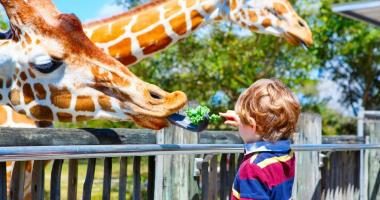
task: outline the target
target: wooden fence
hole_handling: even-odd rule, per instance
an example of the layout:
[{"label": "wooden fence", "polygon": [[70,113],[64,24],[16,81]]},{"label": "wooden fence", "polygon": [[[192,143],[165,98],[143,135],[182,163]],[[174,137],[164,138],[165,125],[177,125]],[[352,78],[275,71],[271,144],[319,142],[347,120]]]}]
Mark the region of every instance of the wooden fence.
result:
[{"label": "wooden fence", "polygon": [[[117,184],[118,199],[229,199],[233,178],[242,159],[243,154],[226,153],[220,154],[163,155],[142,157],[136,156],[119,158],[118,168],[120,168]],[[0,146],[27,146],[94,145],[147,144],[242,144],[237,132],[219,131],[207,131],[200,133],[191,133],[175,127],[170,128],[155,132],[148,130],[114,129],[0,129]],[[358,199],[359,181],[359,152],[297,152],[296,180],[293,193],[295,199]],[[67,199],[76,199],[80,197],[85,200],[91,198],[97,159],[91,158],[87,160],[87,169],[83,184],[79,180],[83,177],[78,177],[78,159],[64,160],[54,160],[51,172],[50,191],[50,199],[61,199],[61,180],[65,178],[68,182]],[[352,136],[322,137],[321,120],[319,116],[311,114],[303,114],[299,124],[299,132],[295,140],[296,144],[347,143],[364,143],[365,139]],[[379,151],[367,152],[367,193],[370,199],[378,199],[379,191]],[[32,196],[36,199],[44,199],[45,161],[35,161],[32,173]],[[20,161],[16,163],[16,172],[13,178],[9,199],[21,199],[24,195],[22,190],[25,178],[24,170],[26,166],[26,161]],[[116,184],[111,182],[112,169],[115,167],[111,158],[105,158],[103,162],[102,199],[116,199],[110,196],[111,186]],[[7,199],[5,173],[5,162],[0,162],[0,199]],[[146,184],[142,184],[142,159],[146,160],[147,174]],[[63,162],[69,162],[68,177],[61,177]],[[368,131],[373,135],[380,130],[380,126],[370,125]],[[128,163],[132,164],[131,175],[127,171]],[[83,190],[82,194],[78,194],[78,186]],[[127,196],[127,188],[133,188],[129,191]],[[127,187],[128,182],[134,185]]]}]

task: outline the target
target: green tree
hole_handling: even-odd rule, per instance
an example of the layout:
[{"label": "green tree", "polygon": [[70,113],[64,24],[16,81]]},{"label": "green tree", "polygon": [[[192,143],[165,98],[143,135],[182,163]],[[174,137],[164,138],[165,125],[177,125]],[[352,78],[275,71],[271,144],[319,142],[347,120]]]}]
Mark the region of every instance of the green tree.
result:
[{"label": "green tree", "polygon": [[368,109],[380,109],[380,99],[379,93],[380,85],[380,30],[367,24],[349,19],[338,15],[331,11],[331,5],[337,1],[323,0],[320,11],[314,19],[313,29],[315,33],[315,40],[319,41],[315,47],[317,55],[320,60],[320,65],[328,72],[332,79],[336,81],[343,90],[343,95],[341,100],[342,104],[351,107],[355,113],[360,105]]}]

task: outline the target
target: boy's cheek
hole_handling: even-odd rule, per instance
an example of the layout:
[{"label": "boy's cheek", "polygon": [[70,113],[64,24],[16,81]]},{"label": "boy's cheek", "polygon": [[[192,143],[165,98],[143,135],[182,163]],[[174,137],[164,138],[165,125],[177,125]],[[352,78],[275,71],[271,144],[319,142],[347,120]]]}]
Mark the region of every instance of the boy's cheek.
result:
[{"label": "boy's cheek", "polygon": [[242,125],[240,125],[239,128],[239,133],[241,137],[244,141],[244,142],[248,142],[247,140],[251,137],[249,136],[256,134],[252,131],[254,130],[248,126]]},{"label": "boy's cheek", "polygon": [[241,125],[239,127],[239,134],[245,143],[253,143],[261,140],[261,137],[255,133],[255,128],[251,126]]}]

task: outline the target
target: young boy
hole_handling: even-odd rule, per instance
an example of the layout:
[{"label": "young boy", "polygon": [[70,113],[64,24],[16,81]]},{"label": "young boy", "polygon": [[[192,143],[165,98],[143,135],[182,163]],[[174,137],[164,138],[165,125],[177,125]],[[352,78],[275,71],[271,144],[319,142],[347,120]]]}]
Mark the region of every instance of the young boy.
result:
[{"label": "young boy", "polygon": [[290,148],[290,140],[295,132],[297,122],[300,112],[300,105],[292,93],[290,89],[277,79],[262,79],[257,81],[241,94],[235,106],[235,111],[228,111],[220,115],[226,118],[225,124],[237,127],[239,128],[239,133],[244,142],[245,154],[243,161],[234,180],[231,200],[242,199],[240,200],[265,199],[287,200],[291,198],[295,167],[295,158],[294,153]]}]

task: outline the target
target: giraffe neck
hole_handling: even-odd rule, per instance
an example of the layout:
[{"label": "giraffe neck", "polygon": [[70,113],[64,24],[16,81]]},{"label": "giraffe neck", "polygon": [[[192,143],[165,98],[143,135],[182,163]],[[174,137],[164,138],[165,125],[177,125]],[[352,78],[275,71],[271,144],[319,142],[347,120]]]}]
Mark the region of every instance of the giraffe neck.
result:
[{"label": "giraffe neck", "polygon": [[130,65],[139,61],[152,54],[160,51],[166,48],[189,35],[200,27],[212,22],[226,15],[227,10],[225,5],[228,0],[185,0],[181,1],[175,0],[158,0],[139,7],[129,12],[103,20],[87,24],[84,27],[87,36],[101,48],[114,57],[118,59],[125,65]]}]

